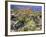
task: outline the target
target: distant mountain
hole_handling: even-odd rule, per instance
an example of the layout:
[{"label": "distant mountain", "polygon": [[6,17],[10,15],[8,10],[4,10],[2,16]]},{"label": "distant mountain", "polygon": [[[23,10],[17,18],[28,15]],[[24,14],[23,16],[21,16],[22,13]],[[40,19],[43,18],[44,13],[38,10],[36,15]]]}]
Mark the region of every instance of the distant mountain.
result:
[{"label": "distant mountain", "polygon": [[11,9],[22,10],[26,10],[31,9],[33,11],[40,11],[41,13],[42,9],[42,6],[36,6],[24,5],[11,5]]}]

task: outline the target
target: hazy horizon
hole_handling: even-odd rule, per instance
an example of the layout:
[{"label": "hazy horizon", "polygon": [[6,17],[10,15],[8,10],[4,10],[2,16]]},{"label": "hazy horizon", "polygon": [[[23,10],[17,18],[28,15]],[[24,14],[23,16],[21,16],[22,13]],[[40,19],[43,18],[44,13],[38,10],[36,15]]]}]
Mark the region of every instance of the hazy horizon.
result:
[{"label": "hazy horizon", "polygon": [[25,5],[11,5],[11,9],[23,10],[26,9],[24,10],[31,9],[33,11],[40,11],[41,13],[42,9],[42,6],[37,6]]}]

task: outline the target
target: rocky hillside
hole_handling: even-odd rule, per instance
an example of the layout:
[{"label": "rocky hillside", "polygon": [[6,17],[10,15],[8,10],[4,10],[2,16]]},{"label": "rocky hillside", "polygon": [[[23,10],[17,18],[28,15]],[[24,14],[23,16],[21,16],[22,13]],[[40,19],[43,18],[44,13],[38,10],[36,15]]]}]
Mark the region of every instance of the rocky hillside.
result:
[{"label": "rocky hillside", "polygon": [[36,31],[37,30],[38,31],[42,29],[42,19],[41,21],[42,17],[42,13],[40,12],[35,12],[37,11],[33,12],[33,11],[29,9],[30,10],[11,10],[11,31]]}]

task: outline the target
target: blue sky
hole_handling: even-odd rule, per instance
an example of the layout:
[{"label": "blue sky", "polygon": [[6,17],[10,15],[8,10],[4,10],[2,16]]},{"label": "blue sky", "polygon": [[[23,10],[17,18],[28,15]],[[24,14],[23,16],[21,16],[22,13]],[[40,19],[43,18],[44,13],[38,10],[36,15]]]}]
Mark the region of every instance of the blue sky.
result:
[{"label": "blue sky", "polygon": [[21,10],[26,9],[32,9],[32,11],[42,11],[42,6],[37,6],[25,5],[11,5],[11,9],[18,9],[16,10],[20,9],[18,10],[23,9]]}]

